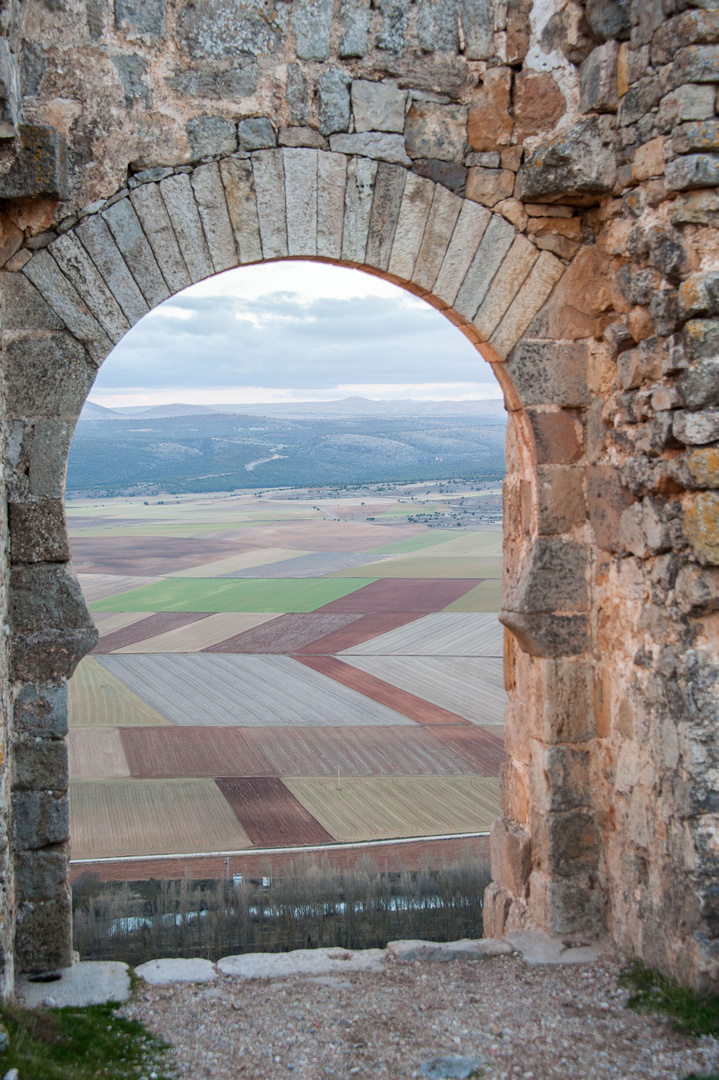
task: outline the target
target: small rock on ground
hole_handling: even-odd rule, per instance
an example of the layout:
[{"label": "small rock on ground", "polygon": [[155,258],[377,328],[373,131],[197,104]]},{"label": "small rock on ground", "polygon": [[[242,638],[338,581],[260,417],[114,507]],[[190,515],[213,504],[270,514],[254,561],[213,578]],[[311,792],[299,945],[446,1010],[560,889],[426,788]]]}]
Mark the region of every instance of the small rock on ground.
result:
[{"label": "small rock on ground", "polygon": [[138,966],[135,970],[135,974],[149,984],[154,985],[165,985],[175,983],[204,983],[214,981],[217,977],[217,972],[214,965],[208,960],[197,958],[166,958],[153,960]]},{"label": "small rock on ground", "polygon": [[21,1004],[28,1008],[37,1008],[47,1003],[53,1007],[81,1007],[116,1001],[126,1001],[130,993],[130,982],[128,964],[116,961],[87,961],[75,963],[71,968],[62,969],[59,979],[49,982],[32,982],[28,976],[19,976],[16,980],[16,994]]}]

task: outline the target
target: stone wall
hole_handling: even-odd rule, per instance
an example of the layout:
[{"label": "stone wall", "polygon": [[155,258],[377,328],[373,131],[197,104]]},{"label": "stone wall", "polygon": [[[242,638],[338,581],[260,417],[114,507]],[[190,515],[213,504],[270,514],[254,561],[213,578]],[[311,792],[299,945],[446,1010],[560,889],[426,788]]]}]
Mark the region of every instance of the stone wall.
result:
[{"label": "stone wall", "polygon": [[5,442],[9,528],[8,661],[3,791],[13,791],[1,906],[7,994],[14,958],[21,969],[44,969],[70,962],[65,680],[96,638],[69,561],[62,502],[65,462],[74,424],[101,360],[142,314],[188,284],[237,264],[305,256],[358,266],[402,284],[444,311],[494,367],[509,410],[505,491],[505,659],[508,755],[502,778],[503,813],[493,829],[493,881],[486,898],[487,933],[530,924],[571,937],[609,932],[624,950],[690,984],[715,984],[719,959],[717,762],[719,587],[719,265],[715,98],[719,76],[719,12],[679,0],[493,0],[113,0],[31,1],[15,9],[12,53],[21,92],[0,152],[0,285],[3,307]]}]

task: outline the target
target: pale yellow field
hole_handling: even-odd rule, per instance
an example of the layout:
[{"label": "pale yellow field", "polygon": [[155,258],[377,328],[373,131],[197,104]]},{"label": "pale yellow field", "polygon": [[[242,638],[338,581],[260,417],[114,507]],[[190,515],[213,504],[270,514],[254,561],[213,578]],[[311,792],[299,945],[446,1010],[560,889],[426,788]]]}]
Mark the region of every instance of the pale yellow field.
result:
[{"label": "pale yellow field", "polygon": [[87,657],[82,660],[68,684],[68,702],[70,727],[97,727],[164,726],[170,723],[162,715],[146,703],[92,657]]},{"label": "pale yellow field", "polygon": [[99,612],[93,614],[93,619],[98,629],[101,638],[105,636],[127,627],[147,617],[154,612],[145,612],[141,613],[133,612]]},{"label": "pale yellow field", "polygon": [[483,581],[469,592],[452,603],[445,608],[445,612],[468,612],[491,613],[500,612],[502,597],[502,581],[497,579]]},{"label": "pale yellow field", "polygon": [[282,561],[301,556],[306,555],[306,551],[297,549],[267,548],[238,554],[175,572],[167,576],[196,578],[207,577],[215,577],[261,565]]},{"label": "pale yellow field", "polygon": [[69,733],[69,759],[70,779],[75,780],[112,779],[129,778],[130,772],[122,744],[119,730],[115,728],[74,728]]},{"label": "pale yellow field", "polygon": [[341,778],[339,791],[337,777],[307,778],[290,778],[282,780],[291,792],[337,841],[344,842],[488,830],[493,820],[500,814],[498,778],[466,777],[412,777],[379,777]]},{"label": "pale yellow field", "polygon": [[206,618],[121,648],[115,651],[119,653],[183,653],[198,652],[215,644],[279,617],[277,613],[219,613]]}]

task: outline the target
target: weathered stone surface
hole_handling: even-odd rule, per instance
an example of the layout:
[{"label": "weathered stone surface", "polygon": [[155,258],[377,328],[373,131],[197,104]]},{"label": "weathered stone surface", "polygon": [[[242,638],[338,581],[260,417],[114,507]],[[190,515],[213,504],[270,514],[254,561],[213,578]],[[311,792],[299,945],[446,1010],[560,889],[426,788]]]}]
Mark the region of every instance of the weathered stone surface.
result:
[{"label": "weathered stone surface", "polygon": [[119,305],[85,250],[74,235],[67,233],[56,240],[51,246],[52,255],[61,270],[74,287],[107,335],[114,344],[118,342],[130,326]]},{"label": "weathered stone surface", "polygon": [[180,173],[160,181],[159,188],[188,272],[193,283],[212,274],[214,270],[212,261],[193,194],[190,180],[187,174]]},{"label": "weathered stone surface", "polygon": [[245,57],[235,67],[228,70],[180,70],[178,74],[166,80],[168,86],[180,95],[200,99],[237,101],[251,96],[257,91],[258,73],[257,59]]},{"label": "weathered stone surface", "polygon": [[460,18],[465,44],[464,52],[468,60],[482,60],[491,58],[494,48],[493,34],[494,30],[494,12],[488,0],[460,0],[459,8]]},{"label": "weathered stone surface", "polygon": [[16,733],[36,737],[60,739],[64,737],[68,731],[67,686],[62,679],[58,684],[25,685],[19,689],[15,702],[14,715]]},{"label": "weathered stone surface", "polygon": [[140,222],[169,290],[174,293],[191,284],[191,279],[181,251],[166,207],[157,184],[147,184],[133,190],[130,195],[130,200]]},{"label": "weathered stone surface", "polygon": [[328,141],[317,131],[310,127],[281,127],[277,139],[278,145],[284,147],[302,147],[321,150],[329,150]]},{"label": "weathered stone surface", "polygon": [[249,953],[221,958],[216,965],[219,972],[227,976],[246,979],[269,978],[282,978],[293,975],[321,975],[339,973],[345,974],[358,971],[384,971],[385,955],[384,949],[371,949],[352,951],[336,948],[320,948],[293,951],[284,953]]},{"label": "weathered stone surface", "polygon": [[317,252],[318,152],[310,149],[287,149],[283,151],[286,198],[288,255],[292,256],[305,255],[314,256]]},{"label": "weathered stone surface", "polygon": [[684,514],[683,527],[684,535],[690,544],[697,558],[704,564],[719,565],[719,494],[712,492],[701,492],[690,497]]},{"label": "weathered stone surface", "polygon": [[498,203],[511,197],[514,191],[515,181],[515,174],[509,170],[472,167],[468,173],[466,191],[467,198],[489,207],[493,207]]},{"label": "weathered stone surface", "polygon": [[568,410],[544,412],[530,407],[526,411],[535,445],[538,464],[572,464],[580,458],[582,453],[582,443],[578,418]]},{"label": "weathered stone surface", "polygon": [[44,499],[25,503],[8,502],[8,523],[10,539],[10,555],[13,563],[53,562],[66,562],[71,558],[66,526],[63,502],[58,499]]},{"label": "weathered stone surface", "polygon": [[102,216],[107,223],[118,247],[148,305],[153,306],[161,302],[169,296],[169,291],[146,236],[143,231],[130,199],[122,199],[104,211]]},{"label": "weathered stone surface", "polygon": [[512,947],[503,942],[489,938],[475,939],[465,939],[444,943],[419,940],[400,940],[387,942],[386,951],[388,960],[400,963],[410,963],[415,961],[428,962],[445,962],[453,960],[476,960],[492,956],[511,955]]},{"label": "weathered stone surface", "polygon": [[295,46],[298,57],[305,60],[324,61],[329,58],[330,36],[333,4],[331,0],[299,0],[293,5],[292,20],[295,36]]},{"label": "weathered stone surface", "polygon": [[210,116],[204,115],[189,119],[185,127],[191,151],[191,160],[196,161],[209,156],[231,153],[237,149],[237,135],[234,123],[219,116]]},{"label": "weathered stone surface", "polygon": [[510,68],[491,68],[486,73],[481,87],[475,95],[470,106],[468,115],[467,136],[470,146],[476,151],[495,151],[510,144],[513,126],[509,108],[512,83],[512,73]]},{"label": "weathered stone surface", "polygon": [[445,162],[434,159],[414,159],[411,170],[418,175],[424,177],[444,186],[457,195],[463,196],[466,190],[467,176],[468,171],[466,167],[455,163]]},{"label": "weathered stone surface", "polygon": [[382,162],[377,169],[374,194],[368,231],[366,254],[366,263],[383,271],[388,269],[406,181],[409,174],[405,169]]},{"label": "weathered stone surface", "polygon": [[339,16],[342,33],[339,43],[339,57],[344,58],[361,58],[366,54],[368,46],[368,36],[370,16],[370,0],[341,0]]},{"label": "weathered stone surface", "polygon": [[15,331],[27,332],[37,330],[61,330],[66,327],[63,322],[27,277],[19,273],[2,273],[0,277],[0,299],[3,315],[3,329],[6,335],[11,335]]},{"label": "weathered stone surface", "polygon": [[[61,899],[34,903],[19,903],[17,910],[15,960],[16,970],[21,973],[54,970],[61,968],[69,968],[72,963],[72,951],[71,924],[72,916],[70,899],[67,895]],[[46,984],[42,991],[43,1000],[48,996]]]},{"label": "weathered stone surface", "polygon": [[515,129],[518,142],[522,143],[529,137],[551,132],[566,111],[566,101],[553,76],[547,72],[537,73],[526,71],[515,76],[514,85],[514,95]]},{"label": "weathered stone surface", "polygon": [[500,622],[511,630],[525,652],[533,656],[550,658],[579,656],[588,650],[591,640],[588,620],[586,616],[543,613],[528,613],[518,612],[502,607],[498,617]]},{"label": "weathered stone surface", "polygon": [[584,407],[590,402],[587,381],[587,348],[584,342],[564,343],[524,340],[512,352],[507,363],[507,369],[523,402],[527,405],[552,404],[573,407]]},{"label": "weathered stone surface", "polygon": [[[52,996],[57,1008],[79,1008],[127,1000],[132,992],[128,965],[119,961],[79,961],[69,967],[63,966],[61,981],[52,984],[32,982],[25,978],[20,978],[17,984],[18,996],[26,1008],[40,1008],[48,996]],[[48,964],[44,970],[48,970],[59,965]],[[50,988],[53,994],[47,994]]]},{"label": "weathered stone surface", "polygon": [[144,35],[163,36],[165,32],[166,10],[166,0],[114,0],[115,25],[119,29],[130,29]]},{"label": "weathered stone surface", "polygon": [[503,218],[495,215],[489,222],[464,280],[454,302],[457,311],[471,320],[475,317],[478,309],[488,292],[491,284],[516,235],[512,226]]},{"label": "weathered stone surface", "polygon": [[399,89],[394,81],[374,82],[354,79],[351,85],[351,98],[356,132],[375,131],[395,132],[402,133],[404,128],[407,91]]},{"label": "weathered stone surface", "polygon": [[652,37],[651,48],[652,63],[657,66],[670,63],[674,58],[679,47],[696,44],[713,43],[719,40],[719,18],[715,10],[689,10],[663,21]]},{"label": "weathered stone surface", "polygon": [[241,121],[237,126],[237,135],[240,149],[246,151],[252,151],[271,148],[277,145],[277,139],[275,131],[269,119],[265,117],[258,117]]},{"label": "weathered stone surface", "polygon": [[590,523],[594,531],[597,543],[601,550],[613,552],[618,551],[620,546],[619,527],[621,515],[631,503],[631,494],[622,486],[617,471],[609,466],[596,465],[587,471],[587,501]]},{"label": "weathered stone surface", "polygon": [[20,900],[31,901],[64,898],[67,892],[67,873],[68,851],[67,846],[63,844],[35,851],[19,851],[15,857],[15,867],[16,889]]},{"label": "weathered stone surface", "polygon": [[286,95],[287,101],[290,108],[290,119],[293,124],[305,124],[309,114],[309,97],[306,78],[300,64],[293,63],[288,65],[287,72]]},{"label": "weathered stone surface", "polygon": [[561,812],[591,807],[591,752],[586,746],[580,748],[560,745],[545,746],[541,741],[533,740],[530,763],[530,781],[533,803],[544,813]]},{"label": "weathered stone surface", "polygon": [[240,263],[259,261],[262,257],[262,249],[257,212],[252,165],[249,160],[232,157],[223,159],[220,163],[220,171],[225,193],[228,211],[235,237]]},{"label": "weathered stone surface", "polygon": [[537,249],[522,236],[516,236],[492,283],[490,290],[480,306],[474,319],[474,324],[485,339],[489,339],[509,306],[538,257]]},{"label": "weathered stone surface", "polygon": [[545,302],[564,272],[563,264],[548,251],[543,251],[535,263],[491,338],[490,342],[500,355],[506,357],[528,327],[536,314]]},{"label": "weathered stone surface", "polygon": [[148,68],[146,61],[138,54],[130,54],[112,57],[111,59],[119,77],[124,91],[124,98],[123,102],[126,107],[131,108],[136,100],[141,101],[148,109],[152,103],[152,92],[147,82]]},{"label": "weathered stone surface", "polygon": [[491,825],[491,840],[492,876],[493,880],[504,886],[515,896],[526,899],[532,864],[532,852],[531,837],[527,829],[504,817],[498,817]]},{"label": "weathered stone surface", "polygon": [[15,159],[7,172],[0,176],[0,199],[33,198],[60,199],[65,197],[67,185],[64,144],[60,133],[53,127],[46,125],[21,124],[18,131],[20,143]]},{"label": "weathered stone surface", "polygon": [[694,485],[701,488],[719,488],[719,447],[704,447],[693,450],[689,455],[686,463],[689,474]]},{"label": "weathered stone surface", "polygon": [[407,176],[388,269],[390,273],[407,280],[411,279],[422,242],[432,200],[434,188],[431,182],[411,173]]},{"label": "weathered stone surface", "polygon": [[471,265],[483,236],[491,219],[490,211],[467,200],[463,204],[450,242],[434,287],[434,293],[448,304],[453,304]]},{"label": "weathered stone surface", "polygon": [[234,59],[240,55],[257,55],[274,51],[283,39],[288,27],[288,6],[275,0],[241,0],[241,18],[238,18],[238,0],[215,0],[212,4],[188,4],[181,8],[177,16],[176,32],[179,43],[190,56],[199,59]]},{"label": "weathered stone surface", "polygon": [[403,51],[408,24],[409,4],[406,0],[376,0],[375,6],[381,14],[382,19],[380,31],[376,38],[376,44],[378,48],[399,54]]},{"label": "weathered stone surface", "polygon": [[364,262],[367,247],[374,183],[378,167],[376,162],[360,157],[354,157],[348,162],[342,247],[342,259],[360,264]]},{"label": "weathered stone surface", "polygon": [[458,36],[458,17],[456,5],[452,0],[419,0],[417,18],[417,36],[420,47],[427,52],[441,51],[452,52],[457,52],[459,43]]},{"label": "weathered stone surface", "polygon": [[677,387],[681,403],[690,410],[703,410],[719,404],[719,356],[702,358],[689,366],[682,374],[678,380]]},{"label": "weathered stone surface", "polygon": [[186,983],[205,983],[215,981],[218,977],[218,973],[211,961],[199,958],[186,959],[182,958],[166,958],[146,962],[135,968],[135,974],[142,980],[150,985],[164,985]]},{"label": "weathered stone surface", "polygon": [[452,236],[462,205],[462,200],[443,187],[435,187],[431,208],[413,274],[413,280],[422,287],[431,290],[434,285]]},{"label": "weathered stone surface", "polygon": [[195,200],[215,272],[221,272],[237,265],[238,261],[233,233],[218,163],[212,163],[196,168],[190,177]]},{"label": "weathered stone surface", "polygon": [[590,117],[581,121],[565,132],[539,147],[522,166],[518,175],[516,196],[526,203],[545,200],[551,202],[564,197],[572,202],[591,202],[595,196],[611,192],[615,183],[616,167],[611,129],[608,122],[603,117]]},{"label": "weathered stone surface", "polygon": [[98,640],[98,633],[89,615],[76,577],[69,564],[32,564],[16,566],[11,572],[9,610],[9,621],[13,635],[12,660],[15,678],[27,682],[47,682],[69,677],[81,657],[91,650]]},{"label": "weathered stone surface", "polygon": [[346,73],[336,68],[332,68],[323,72],[318,82],[319,122],[320,133],[325,136],[348,130],[350,118],[350,80]]},{"label": "weathered stone surface", "polygon": [[64,739],[45,739],[34,737],[17,738],[14,744],[14,765],[13,782],[14,790],[46,791],[52,788],[62,789],[67,787],[69,781],[67,744]]},{"label": "weathered stone surface", "polygon": [[263,257],[267,259],[287,256],[287,241],[283,154],[282,150],[264,150],[253,155],[252,161],[257,210]]},{"label": "weathered stone surface", "polygon": [[117,300],[128,322],[131,326],[150,310],[114,241],[107,224],[98,214],[88,218],[77,227],[77,234],[112,293]]},{"label": "weathered stone surface", "polygon": [[706,154],[694,154],[677,158],[666,165],[665,180],[667,187],[671,190],[682,191],[695,188],[713,187],[719,183],[719,158]]},{"label": "weathered stone surface", "polygon": [[579,809],[565,812],[542,813],[537,809],[531,817],[533,864],[535,871],[545,874],[552,874],[568,878],[595,868],[598,860],[598,839],[596,823],[589,812]]},{"label": "weathered stone surface", "polygon": [[342,240],[344,221],[344,211],[347,165],[347,158],[340,154],[323,153],[318,155],[318,197],[317,220],[317,255],[329,258],[339,259],[342,249]]},{"label": "weathered stone surface", "polygon": [[8,415],[12,417],[28,415],[27,403],[28,387],[32,385],[34,400],[32,406],[35,417],[77,416],[96,375],[94,364],[90,363],[83,347],[69,334],[60,332],[40,338],[19,338],[6,345],[5,391]]},{"label": "weathered stone surface", "polygon": [[410,165],[411,161],[406,155],[404,140],[401,135],[368,132],[359,134],[339,134],[330,136],[330,145],[333,152],[359,156],[376,160],[386,161],[393,164]]},{"label": "weathered stone surface", "polygon": [[675,595],[680,607],[685,614],[693,616],[703,615],[719,609],[719,569],[711,568],[703,568],[692,565],[687,565],[681,568],[677,576],[675,587]]},{"label": "weathered stone surface", "polygon": [[466,150],[468,112],[464,106],[450,105],[442,105],[429,101],[415,100],[411,104],[407,114],[405,133],[407,152],[411,158],[431,158],[446,161],[454,161],[463,162]]},{"label": "weathered stone surface", "polygon": [[66,791],[56,792],[47,791],[18,791],[13,794],[13,825],[15,842],[19,850],[30,850],[66,842],[69,838],[69,806]]},{"label": "weathered stone surface", "polygon": [[585,496],[583,488],[584,470],[570,467],[545,465],[537,467],[537,501],[538,533],[545,536],[566,534],[574,528],[583,524],[586,518]]},{"label": "weathered stone surface", "polygon": [[686,412],[678,409],[673,415],[673,434],[678,441],[687,445],[701,445],[711,443],[719,440],[719,410],[710,410],[694,412]]},{"label": "weathered stone surface", "polygon": [[583,544],[546,537],[537,539],[525,560],[518,576],[508,585],[503,598],[503,608],[521,613],[583,612],[589,607],[588,581],[588,551]]},{"label": "weathered stone surface", "polygon": [[618,102],[617,68],[619,45],[615,40],[611,40],[593,50],[580,66],[580,111],[585,113],[590,111],[603,112],[612,112],[616,110]]}]

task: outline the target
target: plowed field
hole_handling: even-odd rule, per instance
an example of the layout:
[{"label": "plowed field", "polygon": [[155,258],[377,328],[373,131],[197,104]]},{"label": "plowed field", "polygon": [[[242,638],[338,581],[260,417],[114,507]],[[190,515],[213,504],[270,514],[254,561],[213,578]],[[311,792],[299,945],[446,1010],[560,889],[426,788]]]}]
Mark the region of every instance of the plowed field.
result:
[{"label": "plowed field", "polygon": [[281,615],[269,625],[264,625],[229,638],[214,645],[209,646],[203,651],[219,653],[239,653],[250,654],[254,653],[287,654],[296,652],[320,638],[344,627],[361,617],[353,614],[328,614],[311,613]]},{"label": "plowed field", "polygon": [[259,846],[280,846],[320,844],[330,842],[334,839],[297,800],[278,778],[272,776],[251,778],[221,778],[215,781],[242,824],[253,843]]},{"label": "plowed field", "polygon": [[198,620],[149,638],[144,638],[133,644],[122,647],[118,652],[151,653],[180,653],[204,651],[213,645],[282,616],[274,613],[218,613],[203,616]]},{"label": "plowed field", "polygon": [[191,567],[225,555],[236,553],[237,547],[219,541],[182,538],[166,538],[115,536],[110,544],[99,544],[97,538],[75,536],[72,540],[72,556],[76,569],[79,573],[148,576],[163,575]]},{"label": "plowed field", "polygon": [[446,605],[444,610],[451,612],[466,612],[492,613],[500,611],[502,596],[502,580],[487,580]]},{"label": "plowed field", "polygon": [[[328,612],[389,613],[429,613],[443,609],[476,587],[476,580],[385,579],[366,585],[336,601],[327,603],[322,610]],[[348,583],[353,579],[329,579]]]},{"label": "plowed field", "polygon": [[[457,579],[469,579],[502,578],[502,559],[493,557],[448,557],[440,559],[427,557],[398,556],[381,563],[372,563],[371,576],[381,578],[409,579],[416,578]],[[338,569],[332,576],[349,578],[353,577],[370,576],[364,573],[364,569],[361,565],[354,568]]]},{"label": "plowed field", "polygon": [[[91,728],[79,729],[75,728],[70,730],[68,740],[70,779],[75,780],[112,779],[127,778],[131,775],[121,739],[120,731],[116,728]],[[162,731],[167,729],[148,729]]]},{"label": "plowed field", "polygon": [[108,653],[143,640],[192,623],[208,617],[205,613],[160,612],[141,619],[124,628],[103,636],[93,651],[99,654]]},{"label": "plowed field", "polygon": [[453,656],[503,657],[503,628],[494,615],[474,613],[436,613],[422,618],[388,632],[374,636],[369,640],[348,647],[347,652],[357,655]]},{"label": "plowed field", "polygon": [[303,654],[334,654],[389,631],[418,619],[420,616],[416,614],[404,614],[388,613],[359,616],[346,616],[352,620],[345,626],[313,641],[296,652]]},{"label": "plowed field", "polygon": [[101,666],[98,661],[88,656],[82,660],[68,684],[68,706],[70,727],[101,727],[160,726],[170,723],[165,717],[130,690],[123,682]]},{"label": "plowed field", "polygon": [[504,741],[491,731],[480,728],[447,728],[432,729],[430,735],[445,749],[458,755],[468,770],[486,776],[498,776],[501,765],[505,758]]}]

